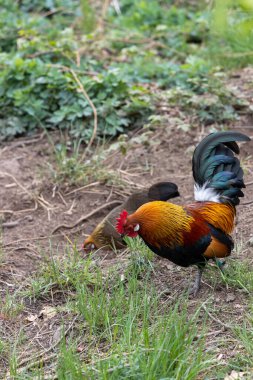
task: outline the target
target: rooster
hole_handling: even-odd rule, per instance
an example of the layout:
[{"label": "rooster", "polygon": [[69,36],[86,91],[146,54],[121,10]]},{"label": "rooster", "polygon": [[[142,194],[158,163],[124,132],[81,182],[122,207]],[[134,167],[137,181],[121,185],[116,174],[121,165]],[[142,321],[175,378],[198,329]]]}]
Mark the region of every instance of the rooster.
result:
[{"label": "rooster", "polygon": [[156,254],[165,258],[180,266],[185,267],[192,265],[197,265],[198,271],[191,293],[195,296],[199,290],[203,270],[208,260],[212,259],[221,264],[219,258],[229,257],[234,245],[230,235],[233,229],[236,212],[235,208],[239,203],[239,198],[244,196],[241,189],[245,187],[243,179],[243,171],[238,160],[233,153],[239,154],[239,148],[236,141],[249,141],[250,137],[238,132],[227,131],[210,134],[201,141],[194,152],[192,162],[193,175],[195,182],[194,192],[195,196],[195,203],[181,206],[166,202],[158,201],[150,202],[143,205],[130,215],[124,209],[117,220],[116,229],[122,236],[126,235],[133,238],[139,235],[147,246]]},{"label": "rooster", "polygon": [[179,196],[178,190],[177,186],[173,183],[169,182],[160,182],[153,185],[149,188],[136,192],[129,196],[123,204],[118,206],[111,211],[95,228],[92,233],[88,236],[84,242],[83,247],[85,250],[89,250],[101,248],[116,248],[120,249],[126,247],[126,245],[120,234],[115,230],[114,223],[116,216],[124,209],[130,213],[136,211],[139,207],[145,203],[156,200],[160,200],[165,201],[172,198]]}]

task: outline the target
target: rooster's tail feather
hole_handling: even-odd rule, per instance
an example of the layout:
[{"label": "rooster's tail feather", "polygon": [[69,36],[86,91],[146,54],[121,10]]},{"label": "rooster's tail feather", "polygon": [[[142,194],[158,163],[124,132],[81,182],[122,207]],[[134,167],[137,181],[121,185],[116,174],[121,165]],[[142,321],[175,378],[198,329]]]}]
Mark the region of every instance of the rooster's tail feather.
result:
[{"label": "rooster's tail feather", "polygon": [[235,157],[234,153],[239,154],[239,148],[236,141],[249,141],[250,137],[238,132],[228,132],[222,132],[212,133],[202,140],[195,150],[192,161],[193,175],[195,182],[195,199],[198,201],[210,201],[226,203],[228,202],[234,205],[239,204],[239,197],[243,197],[244,195],[241,189],[245,187],[243,179],[243,171],[240,165],[240,161]]}]

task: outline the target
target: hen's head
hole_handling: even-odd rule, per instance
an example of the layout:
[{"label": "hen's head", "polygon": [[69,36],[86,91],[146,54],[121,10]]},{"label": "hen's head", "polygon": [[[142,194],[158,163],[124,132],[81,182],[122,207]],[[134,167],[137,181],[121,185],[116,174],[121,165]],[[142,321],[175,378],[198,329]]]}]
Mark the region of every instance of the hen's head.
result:
[{"label": "hen's head", "polygon": [[117,219],[116,229],[119,234],[128,236],[133,238],[137,236],[139,231],[140,227],[139,223],[134,220],[133,215],[131,215],[129,216],[127,211],[125,210],[123,210],[120,215]]},{"label": "hen's head", "polygon": [[82,248],[83,248],[85,252],[90,252],[92,250],[96,249],[97,247],[94,241],[93,240],[92,236],[91,235],[87,237],[84,242]]}]

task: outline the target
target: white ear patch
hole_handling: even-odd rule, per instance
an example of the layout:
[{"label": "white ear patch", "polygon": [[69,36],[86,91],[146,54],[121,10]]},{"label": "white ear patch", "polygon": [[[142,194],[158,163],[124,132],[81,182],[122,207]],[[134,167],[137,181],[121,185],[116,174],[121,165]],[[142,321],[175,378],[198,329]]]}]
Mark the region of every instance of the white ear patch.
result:
[{"label": "white ear patch", "polygon": [[90,247],[92,250],[95,249],[95,245],[92,243]]},{"label": "white ear patch", "polygon": [[137,223],[134,228],[135,233],[136,232],[139,231],[140,227],[139,223],[138,225]]}]

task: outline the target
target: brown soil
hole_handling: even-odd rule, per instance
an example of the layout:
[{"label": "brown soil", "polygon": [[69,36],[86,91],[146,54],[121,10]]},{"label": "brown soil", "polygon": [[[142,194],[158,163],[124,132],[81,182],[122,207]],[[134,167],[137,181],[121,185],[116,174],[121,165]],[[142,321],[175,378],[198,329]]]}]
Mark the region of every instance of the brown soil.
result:
[{"label": "brown soil", "polygon": [[[0,154],[0,213],[3,223],[3,249],[0,267],[0,289],[2,297],[8,292],[12,294],[27,284],[27,278],[37,271],[41,264],[43,254],[49,254],[50,244],[58,249],[59,255],[68,240],[75,241],[79,247],[86,236],[107,211],[102,211],[72,230],[64,229],[58,230],[55,237],[51,237],[52,229],[61,224],[73,224],[82,216],[109,201],[122,199],[125,192],[109,185],[101,184],[69,194],[75,188],[67,186],[57,187],[49,175],[48,162],[53,164],[52,147],[45,136],[28,139],[18,139],[1,147]],[[128,182],[128,192],[133,184],[146,185],[162,180],[167,180],[177,183],[181,197],[174,202],[180,203],[191,202],[193,198],[193,182],[191,170],[191,158],[194,147],[210,130],[206,128],[195,128],[187,132],[174,128],[169,121],[167,126],[153,131],[149,138],[152,144],[134,142],[129,149],[125,160],[120,152],[116,153],[109,162],[115,171],[120,167],[121,173]],[[26,335],[33,341],[32,346],[34,351],[41,350],[41,345],[45,349],[58,338],[60,321],[54,318],[33,324],[27,321],[27,315],[39,313],[45,303],[54,305],[61,301],[60,295],[54,295],[52,299],[48,298],[26,304],[25,311],[10,319],[6,319],[4,315],[0,316],[0,323],[6,336],[11,337],[19,332],[22,326]],[[245,296],[240,289],[228,288],[212,270],[207,277],[203,277],[202,289],[197,300],[191,301],[193,307],[209,298],[215,313],[219,313],[219,319],[224,323],[240,320],[246,307]],[[245,182],[251,183],[245,191],[245,197],[238,208],[238,219],[234,235],[237,242],[242,241],[244,248],[239,259],[243,260],[247,257],[252,260],[252,249],[247,243],[253,235],[253,203],[243,205],[253,200],[253,142],[242,145],[240,157],[245,169]],[[178,268],[165,260],[156,258],[155,265],[154,282],[164,293],[164,297],[172,297],[183,292],[193,279],[196,270]],[[99,252],[95,259],[103,261],[103,265],[108,267],[125,259],[106,252]],[[250,121],[247,115],[229,128],[243,132],[253,137],[253,127],[248,127]],[[226,354],[217,346],[217,357],[221,362],[234,355],[237,349],[233,347]],[[229,84],[244,91],[245,97],[250,96],[246,89],[246,81],[242,83],[239,78],[233,78]],[[219,334],[227,329],[219,323],[210,320],[211,332]],[[40,332],[46,330],[48,335],[46,339],[38,335],[38,328]],[[0,359],[0,365],[6,365],[5,361]],[[53,136],[55,143],[59,137]]]}]

